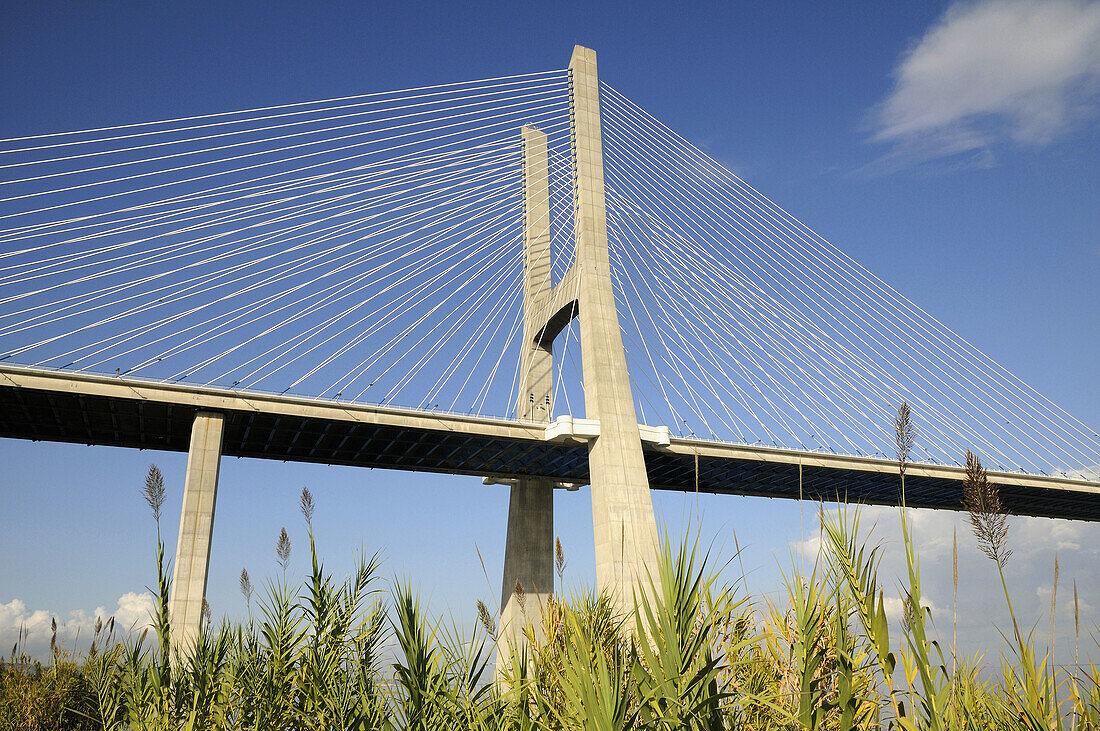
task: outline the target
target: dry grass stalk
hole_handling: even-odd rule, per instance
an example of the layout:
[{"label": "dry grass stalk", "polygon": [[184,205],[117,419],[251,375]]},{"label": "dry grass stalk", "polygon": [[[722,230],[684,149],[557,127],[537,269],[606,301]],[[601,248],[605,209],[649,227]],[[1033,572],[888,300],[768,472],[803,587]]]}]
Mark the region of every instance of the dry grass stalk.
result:
[{"label": "dry grass stalk", "polygon": [[1074,644],[1075,654],[1074,652],[1075,678],[1079,669],[1079,656],[1078,652],[1079,648],[1080,622],[1078,595],[1076,581],[1075,579],[1073,583],[1074,599],[1074,615],[1075,635]]},{"label": "dry grass stalk", "polygon": [[1054,575],[1051,600],[1050,617],[1050,649],[1052,669],[1055,667],[1055,640],[1056,636],[1055,632],[1056,624],[1056,604],[1060,571],[1059,560],[1056,552],[1055,556]]},{"label": "dry grass stalk", "polygon": [[953,570],[952,574],[953,578],[953,623],[952,660],[952,675],[954,678],[957,668],[957,619],[958,597],[958,557],[957,526],[953,530]]}]

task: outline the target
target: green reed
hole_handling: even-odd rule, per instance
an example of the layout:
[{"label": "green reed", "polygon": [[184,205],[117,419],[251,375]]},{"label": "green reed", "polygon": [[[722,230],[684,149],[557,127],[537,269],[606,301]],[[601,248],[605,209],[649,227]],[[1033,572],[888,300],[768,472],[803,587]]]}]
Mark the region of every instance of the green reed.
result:
[{"label": "green reed", "polygon": [[[212,623],[207,615],[193,645],[173,654],[169,613],[170,573],[158,527],[165,489],[159,471],[151,467],[143,492],[158,525],[152,626],[139,636],[118,636],[112,622],[98,623],[89,650],[77,656],[55,644],[48,662],[34,661],[17,647],[0,666],[0,729],[244,729],[260,731],[293,729],[549,731],[703,731],[739,729],[1074,730],[1100,730],[1100,671],[1096,666],[1056,668],[1050,656],[1038,657],[1033,637],[1019,632],[1003,567],[1008,559],[1008,525],[976,457],[970,456],[967,487],[971,522],[983,551],[996,563],[1015,628],[998,667],[986,667],[941,644],[922,598],[919,559],[903,506],[899,511],[907,571],[898,594],[906,611],[900,630],[886,619],[886,591],[880,579],[881,546],[869,543],[856,506],[819,513],[825,557],[807,573],[791,571],[781,600],[755,599],[743,593],[743,582],[721,583],[722,569],[696,539],[675,543],[666,536],[631,616],[617,616],[608,597],[584,589],[537,606],[528,598],[526,642],[513,648],[501,679],[493,682],[494,626],[490,611],[482,605],[483,625],[469,634],[429,616],[408,580],[385,584],[378,554],[357,556],[351,575],[335,579],[317,553],[312,521],[316,505],[306,489],[300,504],[309,538],[310,568],[301,584],[288,582],[289,537],[278,541],[279,576],[256,588],[245,570],[239,583],[248,609],[248,621]],[[567,561],[559,542],[555,550],[560,579]],[[899,417],[899,449],[912,444]]]}]

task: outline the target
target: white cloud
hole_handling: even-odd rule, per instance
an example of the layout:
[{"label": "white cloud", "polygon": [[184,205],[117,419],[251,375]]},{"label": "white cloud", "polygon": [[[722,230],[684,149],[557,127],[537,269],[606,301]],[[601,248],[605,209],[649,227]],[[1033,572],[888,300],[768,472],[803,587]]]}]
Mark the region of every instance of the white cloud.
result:
[{"label": "white cloud", "polygon": [[[119,637],[131,631],[140,631],[149,626],[154,604],[153,596],[147,592],[128,592],[119,597],[115,611],[108,611],[106,607],[98,607],[90,613],[84,610],[73,610],[66,613],[40,609],[30,610],[23,600],[17,598],[5,603],[0,603],[0,652],[6,655],[16,643],[20,643],[20,650],[34,656],[44,656],[48,652],[52,631],[52,620],[57,620],[57,642],[62,648],[86,650],[94,631],[94,625],[97,618],[106,624],[111,617],[115,617],[115,637]],[[25,634],[25,641],[21,640],[21,633]]]},{"label": "white cloud", "polygon": [[[128,592],[119,597],[116,609],[108,615],[115,618],[116,626],[127,631],[139,631],[151,626],[151,620],[156,605],[152,594],[148,592]],[[91,621],[94,621],[94,617],[108,617],[104,607],[98,607],[93,614]]]},{"label": "white cloud", "polygon": [[6,604],[0,604],[0,648],[5,648],[19,639],[19,632],[23,631],[27,633],[36,635],[50,632],[51,619],[56,616],[45,610],[28,611],[24,602],[18,599],[14,599]]},{"label": "white cloud", "polygon": [[[885,596],[883,600],[883,606],[888,618],[891,622],[899,623],[902,619],[904,609],[904,605],[901,597],[891,596]],[[929,597],[923,596],[921,602],[922,607],[929,611],[934,618],[939,616],[944,612]]]},{"label": "white cloud", "polygon": [[1065,469],[1055,470],[1055,474],[1071,479],[1085,480],[1089,481],[1100,482],[1100,465],[1093,465],[1074,469],[1069,468]]},{"label": "white cloud", "polygon": [[805,540],[791,542],[790,546],[793,556],[811,564],[824,561],[822,534],[818,533],[804,539]]},{"label": "white cloud", "polygon": [[1100,3],[1075,0],[989,0],[973,3],[956,3],[910,48],[894,71],[895,87],[874,113],[875,140],[897,143],[899,155],[921,158],[969,155],[979,164],[991,164],[990,146],[1005,139],[1043,145],[1070,127],[1074,121],[1091,113],[1100,83]]}]

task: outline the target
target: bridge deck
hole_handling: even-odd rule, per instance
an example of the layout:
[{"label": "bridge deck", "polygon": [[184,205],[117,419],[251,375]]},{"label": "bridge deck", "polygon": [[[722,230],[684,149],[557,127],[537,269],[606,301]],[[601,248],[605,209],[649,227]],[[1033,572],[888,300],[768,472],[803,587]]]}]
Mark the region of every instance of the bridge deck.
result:
[{"label": "bridge deck", "polygon": [[[588,481],[587,444],[548,442],[541,424],[229,390],[0,365],[0,436],[18,438],[177,451],[188,450],[192,418],[197,410],[214,410],[226,414],[224,455],[497,477],[538,476],[583,483]],[[650,484],[656,489],[793,498],[799,497],[799,464],[802,468],[802,493],[806,498],[896,505],[900,495],[895,461],[673,438],[666,448],[647,444],[645,455]],[[1092,521],[1100,520],[1100,483],[990,471],[990,480],[1000,485],[1002,502],[1011,513]],[[960,509],[962,468],[913,464],[907,475],[907,500],[912,507]]]}]

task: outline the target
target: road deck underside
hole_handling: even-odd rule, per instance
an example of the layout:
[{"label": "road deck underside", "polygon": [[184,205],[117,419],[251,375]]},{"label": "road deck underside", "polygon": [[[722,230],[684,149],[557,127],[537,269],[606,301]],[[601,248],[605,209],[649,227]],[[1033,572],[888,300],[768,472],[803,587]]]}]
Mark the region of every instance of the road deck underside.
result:
[{"label": "road deck underside", "polygon": [[[543,439],[543,425],[504,420],[337,403],[220,389],[173,386],[105,377],[86,377],[76,381],[32,369],[0,368],[0,437],[187,452],[196,411],[215,409],[226,416],[222,455],[388,469],[511,478],[529,476],[582,484],[588,481],[588,446],[580,441],[553,442]],[[900,497],[897,464],[884,460],[805,453],[674,438],[669,446],[645,444],[645,462],[652,489],[784,498],[806,499],[896,505]],[[990,480],[999,484],[1005,510],[1015,514],[1100,521],[1100,485],[1090,482],[990,472]],[[913,507],[961,509],[961,469],[913,464],[906,480],[907,504]]]}]

